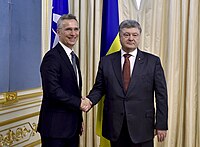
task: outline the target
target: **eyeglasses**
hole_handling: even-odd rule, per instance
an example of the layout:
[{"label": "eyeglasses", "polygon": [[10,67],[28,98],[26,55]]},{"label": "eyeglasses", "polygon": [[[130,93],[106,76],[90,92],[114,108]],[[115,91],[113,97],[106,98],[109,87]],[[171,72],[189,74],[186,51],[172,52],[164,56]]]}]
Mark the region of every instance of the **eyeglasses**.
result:
[{"label": "eyeglasses", "polygon": [[130,38],[128,37],[133,36],[134,38],[140,36],[140,34],[136,33],[131,33],[133,34],[126,32],[121,35],[125,38]]}]

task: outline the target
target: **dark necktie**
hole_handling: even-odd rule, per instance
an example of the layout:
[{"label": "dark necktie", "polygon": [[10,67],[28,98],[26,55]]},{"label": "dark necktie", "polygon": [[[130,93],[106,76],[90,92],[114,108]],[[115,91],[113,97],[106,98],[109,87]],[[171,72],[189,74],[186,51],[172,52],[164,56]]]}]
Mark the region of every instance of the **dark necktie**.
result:
[{"label": "dark necktie", "polygon": [[124,59],[125,57],[123,68],[123,77],[124,89],[126,93],[129,85],[130,79],[130,62],[129,57],[132,55],[128,54],[124,54]]},{"label": "dark necktie", "polygon": [[77,73],[76,64],[76,56],[74,52],[72,50],[71,54],[72,66],[73,66],[76,77],[77,77]]}]

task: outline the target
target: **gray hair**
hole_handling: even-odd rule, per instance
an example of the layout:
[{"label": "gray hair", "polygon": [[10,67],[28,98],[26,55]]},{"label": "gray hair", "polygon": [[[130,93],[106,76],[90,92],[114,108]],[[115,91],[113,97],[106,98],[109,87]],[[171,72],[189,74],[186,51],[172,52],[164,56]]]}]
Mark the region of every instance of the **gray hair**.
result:
[{"label": "gray hair", "polygon": [[69,20],[73,19],[77,21],[77,22],[79,21],[75,18],[77,17],[72,14],[65,14],[63,15],[59,18],[59,19],[57,23],[57,29],[61,29],[63,24],[62,25],[63,20]]},{"label": "gray hair", "polygon": [[119,32],[124,28],[138,28],[141,34],[142,30],[140,25],[137,21],[133,20],[124,20],[124,22],[123,20],[119,26]]}]

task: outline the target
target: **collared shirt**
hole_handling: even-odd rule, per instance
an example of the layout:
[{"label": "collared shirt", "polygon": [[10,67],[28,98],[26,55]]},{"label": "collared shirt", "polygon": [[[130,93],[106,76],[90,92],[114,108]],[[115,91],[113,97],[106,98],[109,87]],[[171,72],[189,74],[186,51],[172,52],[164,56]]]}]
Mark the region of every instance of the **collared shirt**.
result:
[{"label": "collared shirt", "polygon": [[[127,53],[131,55],[129,58],[130,62],[130,73],[131,71],[130,75],[131,77],[133,69],[135,62],[137,54],[137,49],[134,50],[134,51]],[[122,48],[121,51],[121,69],[123,69],[123,65],[125,60],[123,55],[126,54],[127,54]]]},{"label": "collared shirt", "polygon": [[[70,60],[71,64],[72,64],[71,52],[75,50],[69,48],[63,44],[63,43],[59,41],[59,42],[64,49],[66,53]],[[79,86],[79,75],[78,70],[76,65],[77,76],[76,74],[78,84]]]}]

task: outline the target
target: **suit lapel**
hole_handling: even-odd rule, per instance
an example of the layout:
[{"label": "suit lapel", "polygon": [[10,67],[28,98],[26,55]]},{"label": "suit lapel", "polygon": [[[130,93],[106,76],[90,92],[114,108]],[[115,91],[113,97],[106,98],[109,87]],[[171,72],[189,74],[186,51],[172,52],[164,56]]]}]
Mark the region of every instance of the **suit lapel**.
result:
[{"label": "suit lapel", "polygon": [[133,89],[136,85],[135,81],[137,80],[135,80],[136,76],[134,76],[142,73],[143,66],[142,66],[144,62],[144,56],[142,52],[138,49],[138,51],[135,62],[131,77],[130,83],[128,89],[127,93],[132,90],[132,87]]},{"label": "suit lapel", "polygon": [[[62,46],[58,43],[56,46],[56,48],[57,48],[59,53],[61,57],[64,61],[64,64],[65,62],[67,69],[68,67],[70,71],[73,76],[73,77],[77,84],[77,79],[72,65],[68,56]],[[80,72],[80,69],[79,70]]]},{"label": "suit lapel", "polygon": [[117,51],[115,55],[112,59],[113,69],[116,76],[119,82],[121,87],[123,88],[122,72],[121,65],[121,51],[118,51],[118,53]]}]

